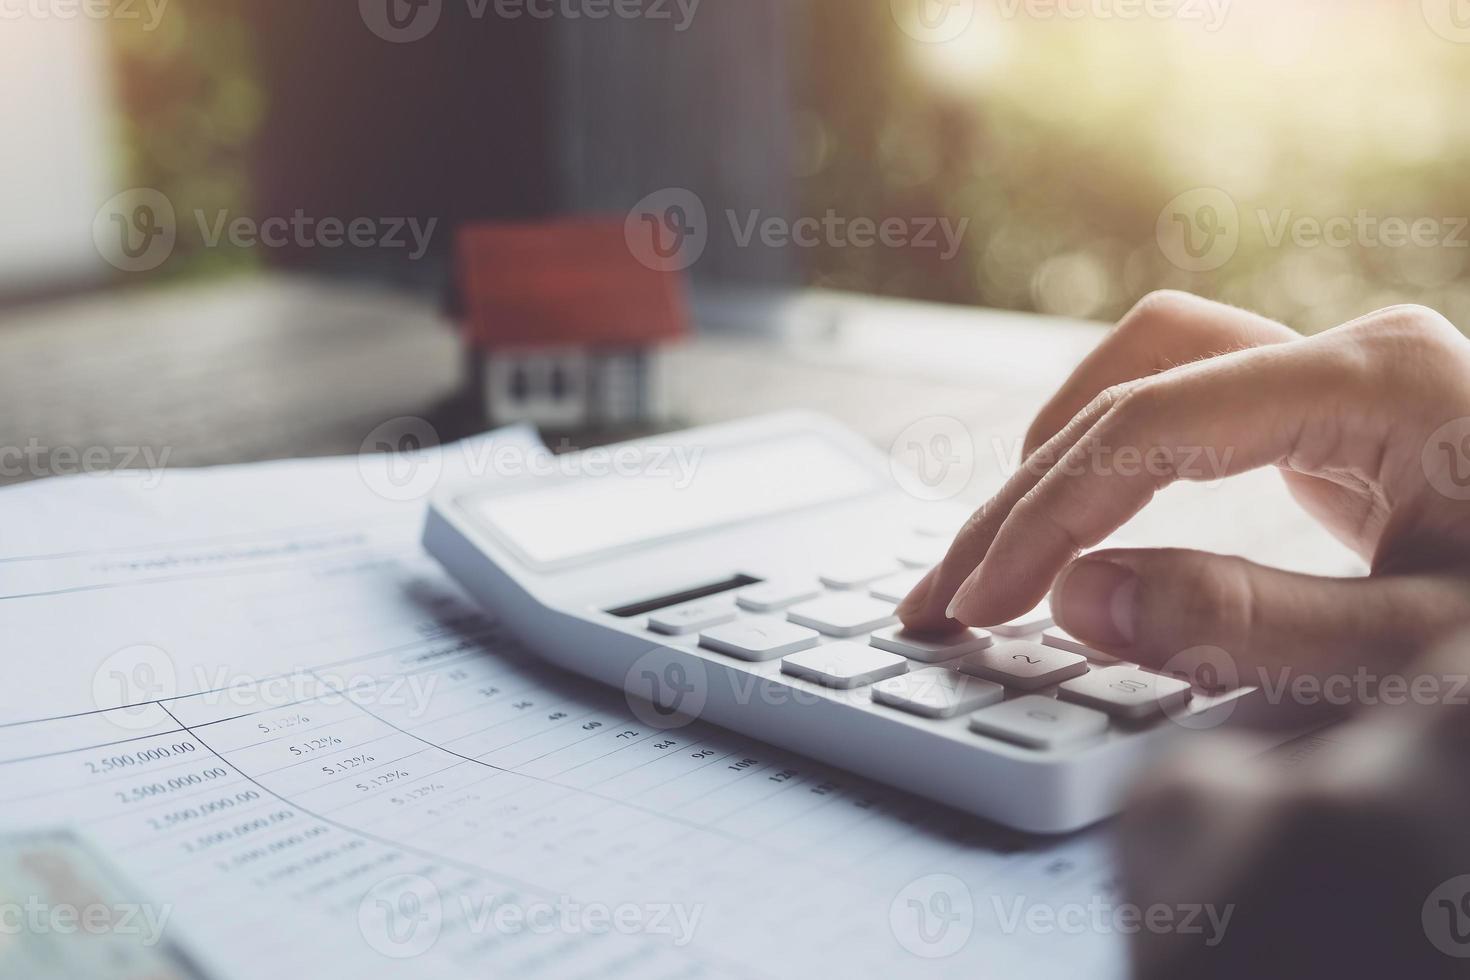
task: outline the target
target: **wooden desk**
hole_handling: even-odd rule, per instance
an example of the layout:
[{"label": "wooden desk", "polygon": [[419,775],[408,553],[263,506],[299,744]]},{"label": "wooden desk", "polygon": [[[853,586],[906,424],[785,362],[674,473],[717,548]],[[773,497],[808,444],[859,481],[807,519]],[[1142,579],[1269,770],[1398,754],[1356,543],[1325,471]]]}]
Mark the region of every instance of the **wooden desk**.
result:
[{"label": "wooden desk", "polygon": [[[385,420],[407,415],[428,418],[446,441],[478,431],[486,424],[475,406],[455,397],[460,387],[460,351],[449,327],[428,303],[372,289],[277,277],[251,277],[222,283],[94,297],[26,309],[0,317],[0,454],[0,485],[76,469],[71,459],[94,447],[119,462],[135,446],[167,454],[168,466],[194,466],[292,457],[356,453],[369,432]],[[913,422],[936,415],[958,418],[974,433],[977,476],[965,496],[975,503],[997,484],[1033,413],[1101,335],[1102,327],[1034,316],[813,293],[774,304],[717,296],[701,304],[706,333],[665,360],[666,394],[676,415],[693,424],[788,408],[812,409],[836,416],[885,448]],[[1293,568],[1342,572],[1353,567],[1339,547],[1298,513],[1274,473],[1262,472],[1219,486],[1173,487],[1128,530],[1140,543],[1188,545],[1244,554]]]}]

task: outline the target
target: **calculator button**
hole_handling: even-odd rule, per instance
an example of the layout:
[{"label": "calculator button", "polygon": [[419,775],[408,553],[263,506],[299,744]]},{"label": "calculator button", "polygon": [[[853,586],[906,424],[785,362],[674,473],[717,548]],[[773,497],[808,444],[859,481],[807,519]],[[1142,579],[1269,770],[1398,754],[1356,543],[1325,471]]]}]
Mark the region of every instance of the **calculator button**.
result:
[{"label": "calculator button", "polygon": [[872,696],[874,701],[921,717],[941,719],[955,717],[1001,701],[1005,690],[999,685],[943,668],[927,668],[884,681],[873,687]]},{"label": "calculator button", "polygon": [[648,629],[658,633],[676,636],[688,635],[733,620],[737,613],[732,607],[722,604],[692,604],[665,611],[652,616],[648,619]]},{"label": "calculator button", "polygon": [[811,628],[830,636],[841,638],[855,637],[892,624],[896,621],[893,605],[856,593],[835,593],[797,606],[788,611],[787,618],[793,623]]},{"label": "calculator button", "polygon": [[877,599],[896,604],[901,602],[916,587],[926,573],[918,571],[909,571],[885,578],[873,584],[870,588],[870,595]]},{"label": "calculator button", "polygon": [[1041,632],[1054,624],[1048,601],[1043,600],[1041,604],[1028,613],[1007,623],[990,627],[991,632],[1001,636],[1014,637],[1022,637]]},{"label": "calculator button", "polygon": [[1023,691],[1034,691],[1066,681],[1086,673],[1088,669],[1086,659],[1078,655],[1023,641],[1003,642],[967,657],[956,666],[964,672]]},{"label": "calculator button", "polygon": [[786,657],[782,662],[782,672],[836,689],[853,689],[900,675],[908,670],[908,662],[901,657],[853,642],[837,642]]},{"label": "calculator button", "polygon": [[1123,662],[1118,659],[1092,649],[1057,626],[1044,632],[1041,641],[1043,645],[1083,656],[1092,662],[1101,665],[1116,665]]},{"label": "calculator button", "polygon": [[961,629],[944,636],[932,636],[910,633],[899,624],[875,632],[870,638],[871,646],[925,663],[937,663],[954,659],[986,649],[993,643],[992,635],[982,630]]},{"label": "calculator button", "polygon": [[939,564],[948,552],[948,544],[942,539],[917,537],[903,546],[897,554],[898,560],[906,567],[927,570]]},{"label": "calculator button", "polygon": [[1108,716],[1100,712],[1040,696],[1030,695],[982,709],[971,716],[969,726],[972,731],[1038,750],[1059,749],[1078,744],[1102,735],[1108,728]]},{"label": "calculator button", "polygon": [[819,577],[822,583],[830,588],[840,590],[853,590],[861,588],[898,571],[899,567],[896,561],[875,561],[871,562],[857,562],[827,569]]},{"label": "calculator button", "polygon": [[1101,669],[1062,684],[1057,695],[1064,700],[1100,710],[1125,721],[1143,721],[1188,703],[1192,693],[1190,683],[1179,679],[1151,673],[1126,665]]},{"label": "calculator button", "polygon": [[699,646],[748,661],[763,662],[778,659],[816,646],[820,635],[812,630],[784,622],[760,622],[742,621],[715,627],[700,633]]},{"label": "calculator button", "polygon": [[817,598],[823,590],[814,582],[794,582],[768,582],[759,584],[743,590],[737,594],[736,601],[741,608],[758,613],[767,613],[780,611],[798,603]]}]

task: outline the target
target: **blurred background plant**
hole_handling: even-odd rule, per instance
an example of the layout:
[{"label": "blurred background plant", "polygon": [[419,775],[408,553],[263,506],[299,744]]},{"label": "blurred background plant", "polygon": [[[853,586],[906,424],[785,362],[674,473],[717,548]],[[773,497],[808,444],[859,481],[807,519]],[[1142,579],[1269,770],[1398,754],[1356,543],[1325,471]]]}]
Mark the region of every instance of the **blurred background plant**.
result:
[{"label": "blurred background plant", "polygon": [[[1394,302],[1420,302],[1439,308],[1463,327],[1470,325],[1470,230],[1470,116],[1461,104],[1470,82],[1470,44],[1456,43],[1431,29],[1422,4],[1363,0],[1240,0],[1172,5],[1180,17],[1123,19],[1108,12],[1146,7],[1099,0],[976,0],[973,21],[953,40],[927,43],[893,27],[899,4],[811,0],[799,101],[796,171],[806,214],[972,217],[961,255],[946,264],[932,251],[823,248],[807,255],[807,278],[832,288],[1106,319],[1116,318],[1146,291],[1166,287],[1187,289],[1256,310],[1311,332]],[[1171,263],[1155,234],[1161,213],[1181,192],[1219,187],[1238,208],[1238,247],[1220,267],[1191,273]],[[1342,247],[1277,238],[1299,218],[1318,223],[1344,218],[1369,229]],[[1375,221],[1433,219],[1441,237],[1431,244],[1395,246]]]},{"label": "blurred background plant", "polygon": [[[743,0],[739,6],[704,4],[687,34],[655,21],[510,18],[478,3],[442,3],[442,23],[420,42],[392,43],[369,28],[366,3],[310,4],[294,0],[155,0],[159,17],[120,16],[64,21],[65,0],[35,0],[27,17],[0,22],[0,82],[21,95],[0,105],[0,121],[11,134],[8,186],[0,187],[0,296],[57,293],[84,282],[170,280],[261,267],[356,277],[428,292],[442,287],[456,225],[466,220],[533,218],[566,211],[623,211],[662,186],[695,188],[721,227],[727,209],[800,217],[968,219],[960,250],[822,245],[761,256],[714,241],[693,276],[842,290],[1112,320],[1150,289],[1184,288],[1259,311],[1310,333],[1393,302],[1424,302],[1470,328],[1470,116],[1459,103],[1470,86],[1470,27],[1453,20],[1455,0]],[[218,217],[281,218],[300,212],[318,218],[418,216],[441,227],[423,263],[390,248],[205,247],[198,223]],[[156,272],[116,277],[100,260],[90,232],[100,205],[125,187],[158,189],[178,211],[176,253]],[[1200,263],[1170,252],[1166,231],[1223,244]],[[1387,223],[1430,223],[1429,241],[1394,242]],[[1347,228],[1346,240],[1312,241],[1293,234],[1303,221],[1308,232]],[[939,37],[913,17],[961,18]],[[1171,215],[1175,201],[1210,198]]]},{"label": "blurred background plant", "polygon": [[250,214],[252,199],[251,177],[253,142],[267,107],[256,52],[257,39],[248,15],[249,0],[168,0],[166,15],[153,20],[117,18],[107,21],[112,53],[111,77],[119,169],[125,185],[156,188],[182,209],[177,250],[163,272],[168,276],[191,277],[251,268],[259,264],[259,251],[228,246],[207,248],[186,212]]}]

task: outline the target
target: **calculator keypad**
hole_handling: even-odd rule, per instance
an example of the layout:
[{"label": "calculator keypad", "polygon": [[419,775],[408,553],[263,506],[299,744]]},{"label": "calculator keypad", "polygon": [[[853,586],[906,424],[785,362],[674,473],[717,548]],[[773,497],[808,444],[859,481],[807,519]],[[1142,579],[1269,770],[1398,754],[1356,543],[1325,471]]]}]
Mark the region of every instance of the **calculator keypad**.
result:
[{"label": "calculator keypad", "polygon": [[820,637],[816,631],[789,623],[750,620],[727,623],[702,632],[699,641],[701,647],[751,662],[764,662],[781,658],[816,646]]},{"label": "calculator keypad", "polygon": [[650,615],[646,628],[666,636],[697,637],[701,648],[751,663],[781,661],[782,673],[841,691],[871,687],[872,702],[885,708],[936,721],[970,715],[968,726],[975,734],[1040,751],[1077,747],[1106,733],[1113,722],[1127,731],[1189,702],[1192,693],[1188,682],[1146,671],[1093,650],[1054,625],[1048,604],[990,630],[961,629],[942,637],[909,634],[898,621],[894,609],[928,571],[920,565],[942,551],[943,539],[913,539],[934,548],[910,547],[895,558],[830,567],[819,579],[770,580],[745,588],[735,595],[698,601]]},{"label": "calculator keypad", "polygon": [[980,710],[971,716],[969,725],[972,731],[1038,750],[1055,750],[1087,742],[1104,734],[1108,728],[1108,716],[1102,712],[1036,695],[1028,695]]},{"label": "calculator keypad", "polygon": [[840,590],[857,590],[899,571],[901,567],[897,561],[889,560],[880,560],[865,562],[854,562],[828,568],[819,576],[822,584],[830,588]]},{"label": "calculator keypad", "polygon": [[944,668],[935,667],[916,671],[879,683],[873,688],[872,697],[874,701],[922,717],[940,719],[956,717],[1002,701],[1005,689],[999,685]]},{"label": "calculator keypad", "polygon": [[1046,646],[1083,656],[1092,663],[1103,665],[1115,665],[1123,662],[1093,649],[1060,628],[1054,626],[1043,633],[1041,643]]},{"label": "calculator keypad", "polygon": [[1102,668],[1062,684],[1057,692],[1060,699],[1104,711],[1116,718],[1130,722],[1144,721],[1187,704],[1192,695],[1191,685],[1186,681],[1145,671],[1129,665]]},{"label": "calculator keypad", "polygon": [[894,606],[860,593],[852,592],[835,592],[792,608],[787,615],[790,622],[816,630],[826,635],[838,638],[849,638],[861,636],[896,622]]},{"label": "calculator keypad", "polygon": [[895,604],[899,603],[915,588],[926,573],[922,571],[907,571],[879,580],[870,586],[869,593],[874,598]]},{"label": "calculator keypad", "polygon": [[898,624],[874,632],[870,639],[871,646],[923,663],[939,663],[954,660],[985,649],[993,643],[991,635],[985,630],[962,629],[946,636],[934,637],[911,633]]},{"label": "calculator keypad", "polygon": [[648,627],[651,631],[672,636],[681,636],[697,633],[705,629],[734,620],[737,611],[727,603],[713,602],[690,604],[661,612],[650,617]]},{"label": "calculator keypad", "polygon": [[823,593],[822,586],[814,581],[795,580],[767,582],[746,588],[737,594],[736,601],[740,608],[757,613],[771,613],[785,610],[791,606],[817,598]]},{"label": "calculator keypad", "polygon": [[1048,602],[1044,599],[1041,604],[1029,612],[1006,623],[991,627],[991,631],[997,635],[1008,637],[1023,637],[1042,631],[1054,625],[1052,615]]},{"label": "calculator keypad", "polygon": [[998,644],[991,648],[969,656],[958,665],[961,671],[1022,691],[1035,691],[1061,683],[1086,673],[1088,669],[1085,657],[1024,641],[1012,641]]},{"label": "calculator keypad", "polygon": [[908,669],[908,662],[902,657],[853,642],[837,642],[783,658],[782,672],[832,688],[847,690],[866,686],[905,673]]}]

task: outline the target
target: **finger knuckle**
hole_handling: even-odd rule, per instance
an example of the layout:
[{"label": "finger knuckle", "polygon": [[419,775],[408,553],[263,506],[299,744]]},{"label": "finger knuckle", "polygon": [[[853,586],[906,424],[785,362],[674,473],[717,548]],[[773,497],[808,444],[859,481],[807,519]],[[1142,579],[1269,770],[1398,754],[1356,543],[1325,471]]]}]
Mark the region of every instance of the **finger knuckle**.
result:
[{"label": "finger knuckle", "polygon": [[1376,315],[1384,324],[1401,328],[1406,334],[1430,340],[1440,340],[1450,336],[1459,338],[1459,333],[1446,317],[1434,309],[1416,304],[1402,304],[1382,309]]},{"label": "finger knuckle", "polygon": [[1034,536],[1042,536],[1062,542],[1074,555],[1091,545],[1061,514],[1066,508],[1066,492],[1048,492],[1051,488],[1039,485],[1024,496],[1017,504],[1012,513],[1018,526],[1029,528]]},{"label": "finger knuckle", "polygon": [[1458,351],[1464,348],[1465,339],[1456,327],[1440,313],[1427,307],[1416,305],[1399,305],[1380,310],[1354,324],[1353,331],[1358,340],[1384,359],[1408,352],[1438,351],[1451,348]]},{"label": "finger knuckle", "polygon": [[967,541],[984,530],[990,521],[993,510],[993,501],[987,501],[969,515],[961,527],[957,535],[956,541]]},{"label": "finger knuckle", "polygon": [[1175,385],[1167,376],[1160,376],[1132,384],[1116,394],[1111,413],[1111,424],[1116,427],[1131,427],[1142,421],[1158,417],[1167,407],[1173,396]]},{"label": "finger knuckle", "polygon": [[1120,333],[1146,340],[1166,332],[1178,330],[1198,314],[1204,301],[1194,295],[1176,290],[1157,290],[1147,294],[1125,315],[1118,328]]},{"label": "finger knuckle", "polygon": [[1470,363],[1470,344],[1452,323],[1436,311],[1420,305],[1401,305],[1382,309],[1341,328],[1340,343],[1333,343],[1333,355],[1324,361],[1324,370],[1333,370],[1337,379],[1351,382],[1353,395],[1360,398],[1381,398],[1383,390],[1392,390],[1408,396],[1441,390],[1444,384],[1455,385]]},{"label": "finger knuckle", "polygon": [[1028,428],[1023,439],[1023,454],[1028,457],[1044,445],[1055,431],[1055,427],[1046,420],[1038,417]]},{"label": "finger knuckle", "polygon": [[1138,389],[1144,386],[1145,382],[1141,380],[1132,380],[1110,386],[1098,394],[1089,407],[1087,414],[1095,418],[1101,418],[1116,410],[1128,401]]}]

